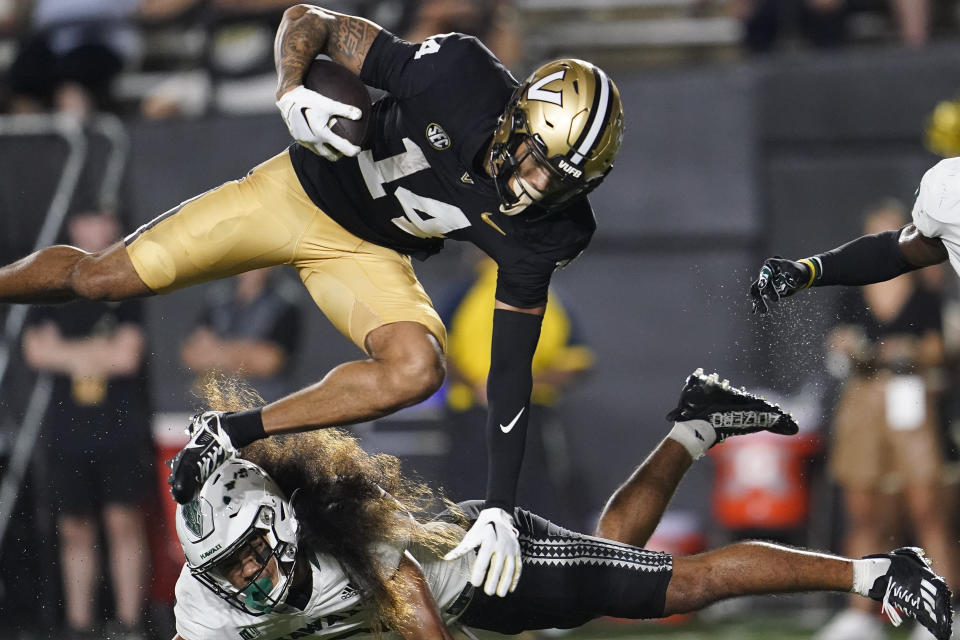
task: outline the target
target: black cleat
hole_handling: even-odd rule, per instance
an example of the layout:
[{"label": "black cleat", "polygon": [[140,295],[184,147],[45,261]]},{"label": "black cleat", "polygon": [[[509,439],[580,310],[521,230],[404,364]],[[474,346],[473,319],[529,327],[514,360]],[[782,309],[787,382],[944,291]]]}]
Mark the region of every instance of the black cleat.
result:
[{"label": "black cleat", "polygon": [[894,626],[899,626],[903,615],[914,619],[939,640],[949,640],[952,628],[951,593],[944,579],[933,571],[922,549],[917,547],[902,547],[888,553],[871,555],[864,557],[889,559],[891,563],[886,573],[875,581],[869,592],[870,599],[882,602],[882,609]]},{"label": "black cleat", "polygon": [[682,390],[678,406],[666,415],[667,419],[673,421],[705,420],[713,426],[717,436],[716,444],[731,436],[767,431],[784,435],[795,435],[798,431],[798,426],[791,415],[783,411],[780,407],[748,392],[743,388],[738,389],[730,385],[728,380],[719,380],[718,374],[704,375],[703,370],[699,368],[688,377]]},{"label": "black cleat", "polygon": [[223,462],[235,456],[237,452],[229,437],[221,428],[220,419],[225,412],[209,411],[194,416],[187,430],[191,441],[170,462],[171,470],[168,478],[171,494],[178,503],[185,504],[194,499],[203,484]]}]

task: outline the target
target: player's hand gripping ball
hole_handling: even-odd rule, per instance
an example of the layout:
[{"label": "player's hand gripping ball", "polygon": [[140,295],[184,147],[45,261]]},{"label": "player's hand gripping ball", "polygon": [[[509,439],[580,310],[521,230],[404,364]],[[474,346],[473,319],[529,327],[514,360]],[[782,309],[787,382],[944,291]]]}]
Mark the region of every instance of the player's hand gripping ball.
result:
[{"label": "player's hand gripping ball", "polygon": [[368,135],[371,105],[369,93],[360,78],[341,65],[328,60],[313,60],[304,76],[304,84],[285,93],[276,103],[295,141],[328,160],[335,161],[344,156],[354,156],[359,153]]}]

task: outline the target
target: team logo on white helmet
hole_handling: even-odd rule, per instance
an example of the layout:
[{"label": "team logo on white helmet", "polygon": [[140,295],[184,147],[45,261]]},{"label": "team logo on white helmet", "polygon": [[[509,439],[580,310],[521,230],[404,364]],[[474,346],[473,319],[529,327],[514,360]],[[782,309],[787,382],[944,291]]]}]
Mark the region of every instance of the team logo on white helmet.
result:
[{"label": "team logo on white helmet", "polygon": [[292,507],[277,485],[261,468],[246,460],[233,459],[227,461],[203,486],[195,500],[177,507],[176,527],[189,569],[194,577],[232,606],[252,615],[260,615],[270,612],[286,598],[293,574],[297,548],[299,525]]}]

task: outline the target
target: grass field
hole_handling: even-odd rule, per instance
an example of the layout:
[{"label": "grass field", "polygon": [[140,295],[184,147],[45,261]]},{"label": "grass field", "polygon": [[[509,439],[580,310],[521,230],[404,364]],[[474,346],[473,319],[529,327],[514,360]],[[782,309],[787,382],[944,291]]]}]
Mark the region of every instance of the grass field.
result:
[{"label": "grass field", "polygon": [[[614,625],[601,621],[596,622],[574,631],[561,635],[541,633],[529,633],[519,637],[526,640],[549,640],[554,638],[566,640],[766,640],[809,640],[815,631],[792,623],[778,622],[772,619],[751,622],[693,623],[677,627],[671,627],[649,623],[640,623],[628,625]],[[891,625],[888,640],[906,640],[912,628],[905,626],[901,629],[894,629]],[[508,637],[494,634],[485,633],[476,635],[483,640]]]},{"label": "grass field", "polygon": [[[794,616],[775,615],[758,610],[756,616],[749,618],[735,618],[712,622],[694,620],[685,624],[671,625],[651,622],[623,623],[618,621],[598,620],[576,630],[559,634],[554,632],[529,633],[519,637],[525,640],[735,640],[809,640],[819,625],[814,617],[804,615]],[[895,628],[888,624],[889,640],[906,640],[912,628],[908,622],[900,628]],[[484,640],[492,640],[505,637],[496,634],[478,633],[478,637]]]},{"label": "grass field", "polygon": [[[501,640],[509,637],[521,640],[809,640],[831,613],[825,610],[798,609],[792,612],[785,612],[774,604],[773,609],[763,609],[762,600],[751,604],[752,615],[725,616],[722,620],[693,619],[683,624],[666,624],[654,622],[633,622],[605,619],[598,620],[578,629],[567,632],[530,632],[517,636],[504,636],[487,632],[472,632],[482,640]],[[0,627],[0,640],[59,640],[58,635],[54,633]],[[900,630],[888,625],[888,640],[907,640],[912,628],[908,622]],[[172,630],[164,632],[154,628],[150,637],[159,640],[168,640],[173,634]],[[457,632],[455,638],[465,638],[464,634]]]}]

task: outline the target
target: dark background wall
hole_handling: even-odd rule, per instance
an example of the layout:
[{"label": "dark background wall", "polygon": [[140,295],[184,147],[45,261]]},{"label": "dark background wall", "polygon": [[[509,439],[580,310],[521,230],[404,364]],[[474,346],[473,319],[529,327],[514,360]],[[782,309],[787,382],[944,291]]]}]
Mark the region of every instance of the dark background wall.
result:
[{"label": "dark background wall", "polygon": [[[752,317],[746,291],[761,258],[774,252],[797,257],[829,248],[859,233],[862,209],[883,196],[898,196],[909,203],[923,171],[937,160],[920,146],[922,123],[936,101],[955,94],[960,76],[960,48],[944,46],[916,53],[874,50],[690,71],[614,74],[622,94],[628,123],[622,153],[606,184],[592,196],[600,231],[588,252],[555,279],[578,316],[597,355],[597,370],[567,398],[565,417],[584,488],[595,506],[667,431],[663,415],[672,405],[685,376],[696,366],[715,369],[739,383],[770,388],[801,408],[820,394],[822,338],[831,291],[808,292],[767,320]],[[238,176],[287,145],[288,136],[279,117],[267,116],[165,123],[130,123],[131,151],[125,192],[131,229],[201,191]],[[0,217],[5,262],[29,250],[61,151],[54,140],[23,141],[0,138]],[[194,408],[178,360],[179,346],[205,293],[204,286],[149,300],[154,395],[158,411],[188,411]],[[316,381],[334,364],[362,355],[304,298],[305,342],[297,364],[298,383]],[[438,302],[466,266],[458,248],[452,242],[447,252],[415,266],[428,291]],[[708,463],[697,467],[676,497],[680,507],[705,511],[710,479]],[[802,414],[809,428],[819,428],[823,413],[815,403]],[[430,470],[432,462],[423,456],[412,461]]]}]

